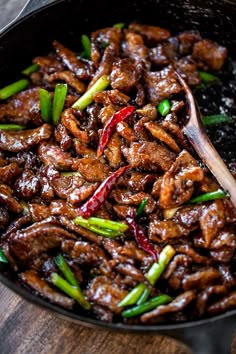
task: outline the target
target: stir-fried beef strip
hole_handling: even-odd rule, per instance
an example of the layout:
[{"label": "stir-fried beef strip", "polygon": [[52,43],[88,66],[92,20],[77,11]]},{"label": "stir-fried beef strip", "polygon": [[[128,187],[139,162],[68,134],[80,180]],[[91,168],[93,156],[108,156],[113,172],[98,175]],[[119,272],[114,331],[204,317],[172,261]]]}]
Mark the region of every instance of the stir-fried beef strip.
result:
[{"label": "stir-fried beef strip", "polygon": [[[175,74],[176,70],[193,89],[205,84],[201,74],[203,69],[216,76],[222,69],[227,57],[227,49],[208,39],[203,39],[198,31],[187,31],[174,35],[167,29],[132,22],[127,28],[110,27],[94,31],[91,35],[91,48],[82,53],[73,51],[57,41],[52,42],[54,50],[49,56],[37,56],[32,62],[38,65],[38,70],[30,75],[30,86],[0,103],[0,257],[6,257],[5,267],[12,268],[19,283],[37,295],[69,310],[81,311],[81,305],[92,316],[108,322],[133,322],[125,317],[135,317],[134,323],[181,322],[213,315],[236,308],[236,270],[235,266],[236,248],[236,211],[229,198],[201,200],[201,194],[211,195],[220,189],[217,182],[191,148],[182,130],[188,116],[184,92]],[[141,286],[150,292],[145,304],[147,309],[144,314],[132,295]],[[67,93],[62,102],[62,112],[57,116],[57,87],[67,87]],[[40,88],[47,90],[50,107],[45,119]],[[159,273],[154,280],[152,267],[157,267]],[[98,86],[104,79],[108,82],[104,87]],[[199,203],[193,201],[200,196]],[[235,172],[234,164],[230,169]]]}]

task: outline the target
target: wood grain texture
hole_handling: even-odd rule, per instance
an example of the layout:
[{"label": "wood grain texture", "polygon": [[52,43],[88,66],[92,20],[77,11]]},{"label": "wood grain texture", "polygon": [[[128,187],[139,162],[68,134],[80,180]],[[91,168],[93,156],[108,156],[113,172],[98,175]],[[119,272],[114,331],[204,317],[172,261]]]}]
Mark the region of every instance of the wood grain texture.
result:
[{"label": "wood grain texture", "polygon": [[[23,300],[8,289],[0,284],[0,353],[3,354],[110,354],[139,354],[143,353],[154,354],[189,354],[189,351],[178,343],[166,337],[155,335],[134,335],[95,330],[76,325],[59,319],[45,311]],[[0,0],[0,28],[13,18],[24,4],[27,0]],[[236,344],[233,353],[236,354]]]}]

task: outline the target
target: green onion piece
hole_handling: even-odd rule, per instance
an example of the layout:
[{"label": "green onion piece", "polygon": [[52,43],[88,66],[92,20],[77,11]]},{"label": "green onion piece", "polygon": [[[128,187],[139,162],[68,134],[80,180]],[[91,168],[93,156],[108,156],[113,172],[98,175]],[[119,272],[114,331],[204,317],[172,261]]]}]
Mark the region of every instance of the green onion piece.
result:
[{"label": "green onion piece", "polygon": [[1,89],[0,90],[0,100],[5,100],[17,93],[18,93],[25,89],[29,84],[29,80],[25,79],[22,79],[9,85]]},{"label": "green onion piece", "polygon": [[220,115],[216,115],[204,116],[202,117],[202,121],[203,125],[212,125],[222,123],[229,123],[233,122],[232,118],[228,116],[223,114],[218,114]]},{"label": "green onion piece", "polygon": [[91,57],[91,43],[89,37],[87,35],[83,34],[81,37],[81,42],[84,49],[84,56],[88,59],[92,58]]},{"label": "green onion piece", "polygon": [[121,235],[122,233],[123,232],[98,227],[90,224],[88,220],[79,216],[75,218],[74,221],[75,224],[85,228],[93,232],[108,238],[114,238]]},{"label": "green onion piece", "polygon": [[57,84],[55,88],[53,103],[52,108],[52,118],[54,125],[58,124],[59,120],[60,120],[61,114],[63,110],[67,93],[67,84]]},{"label": "green onion piece", "polygon": [[83,58],[87,59],[86,58],[86,54],[85,51],[81,52],[77,57],[78,59]]},{"label": "green onion piece", "polygon": [[148,201],[148,198],[145,198],[141,203],[137,211],[136,217],[139,218],[143,212],[146,205]]},{"label": "green onion piece", "polygon": [[151,285],[154,285],[161,275],[169,263],[171,259],[172,259],[176,252],[174,248],[172,246],[168,245],[164,247],[159,256],[159,260],[158,263],[156,262],[155,261],[145,276]]},{"label": "green onion piece", "polygon": [[201,71],[199,71],[199,75],[201,79],[202,82],[208,84],[208,83],[212,83],[220,80],[219,79],[217,76],[216,76],[207,72]]},{"label": "green onion piece", "polygon": [[126,224],[119,222],[109,220],[95,217],[91,217],[86,220],[88,221],[90,225],[92,225],[103,228],[107,229],[112,230],[123,232],[127,231],[129,227]]},{"label": "green onion piece", "polygon": [[114,28],[123,29],[125,27],[125,23],[117,23],[113,25]]},{"label": "green onion piece", "polygon": [[86,300],[81,290],[70,285],[69,283],[56,273],[52,273],[51,275],[51,279],[52,283],[62,291],[72,298],[76,300],[85,310],[89,310],[91,307],[90,303]]},{"label": "green onion piece", "polygon": [[55,259],[55,262],[58,267],[68,282],[73,286],[79,289],[80,289],[80,287],[72,271],[62,255],[57,255]]},{"label": "green onion piece", "polygon": [[40,88],[39,91],[40,105],[41,115],[43,120],[47,122],[50,122],[52,109],[51,95],[50,94],[47,90]]},{"label": "green onion piece", "polygon": [[0,130],[21,130],[25,129],[25,126],[14,124],[0,124]]},{"label": "green onion piece", "polygon": [[28,76],[37,71],[38,71],[39,67],[40,66],[36,63],[34,64],[33,64],[22,71],[22,74],[26,75],[27,76]]},{"label": "green onion piece", "polygon": [[150,290],[148,287],[146,287],[143,292],[143,293],[140,297],[137,302],[137,305],[140,305],[146,302],[148,299],[151,292],[151,288]]},{"label": "green onion piece", "polygon": [[165,116],[169,113],[171,109],[171,105],[168,99],[163,99],[165,100],[162,100],[159,104],[157,108],[159,113],[163,116]]},{"label": "green onion piece", "polygon": [[109,78],[107,75],[104,75],[98,79],[93,86],[91,86],[89,90],[84,93],[73,105],[72,108],[79,110],[83,110],[89,105],[93,102],[93,95],[98,92],[102,91],[106,89],[110,83]]},{"label": "green onion piece", "polygon": [[123,311],[121,314],[123,317],[128,318],[140,315],[147,312],[152,310],[161,305],[163,305],[172,301],[173,300],[170,296],[163,294],[164,295],[160,295],[149,300],[149,301],[142,304],[134,307],[130,309]]},{"label": "green onion piece", "polygon": [[1,248],[0,250],[0,262],[4,263],[8,263],[8,261],[5,256]]},{"label": "green onion piece", "polygon": [[203,194],[189,200],[187,203],[193,204],[200,203],[212,200],[225,198],[228,195],[225,192],[219,189],[219,190],[216,191]]},{"label": "green onion piece", "polygon": [[144,291],[147,287],[144,283],[140,283],[126,295],[124,299],[117,305],[120,307],[122,307],[136,304],[140,297],[143,293]]},{"label": "green onion piece", "polygon": [[64,171],[60,173],[65,177],[76,176],[81,176],[81,174],[77,171],[70,171],[66,172],[68,171]]}]

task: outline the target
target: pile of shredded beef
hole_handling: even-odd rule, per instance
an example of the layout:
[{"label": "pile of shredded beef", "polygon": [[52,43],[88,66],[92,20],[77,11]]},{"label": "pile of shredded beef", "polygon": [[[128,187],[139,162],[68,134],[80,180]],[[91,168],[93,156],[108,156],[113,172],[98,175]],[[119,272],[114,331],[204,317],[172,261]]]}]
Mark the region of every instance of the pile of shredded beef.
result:
[{"label": "pile of shredded beef", "polygon": [[[50,276],[52,272],[58,272],[53,258],[59,253],[65,257],[92,308],[89,314],[104,321],[134,323],[175,323],[214,315],[236,307],[235,265],[236,247],[236,211],[228,198],[188,205],[190,199],[201,194],[218,190],[219,186],[191,148],[181,130],[181,124],[187,116],[184,92],[175,75],[174,69],[193,87],[201,84],[199,70],[216,73],[222,69],[227,56],[227,49],[210,40],[203,39],[198,31],[187,31],[172,37],[168,30],[152,26],[132,23],[125,29],[112,27],[95,31],[91,35],[91,60],[85,59],[57,41],[53,42],[54,52],[47,56],[34,58],[33,62],[39,64],[39,70],[30,76],[31,84],[29,88],[0,103],[0,122],[25,125],[27,129],[20,131],[0,131],[0,246],[20,283],[34,293],[65,308],[81,312],[79,305],[52,284]],[[103,181],[116,170],[129,164],[130,168],[119,179],[100,208],[94,216],[126,223],[127,214],[136,212],[144,198],[148,201],[138,223],[158,253],[167,245],[171,245],[177,252],[157,283],[151,290],[152,297],[162,293],[170,295],[174,300],[134,319],[124,320],[121,315],[123,308],[117,305],[139,282],[146,282],[144,275],[154,262],[153,256],[142,250],[129,229],[123,236],[113,239],[104,237],[75,224],[74,220],[80,207],[91,197]],[[64,110],[57,126],[44,122],[41,117],[38,89],[43,87],[53,94],[56,83],[68,83],[68,90]],[[128,105],[135,106],[135,111],[128,119],[118,124],[101,157],[97,157],[98,142],[105,124],[115,113]],[[94,101],[83,111],[72,109],[73,103],[103,75],[109,75],[110,85],[107,90],[94,94]],[[157,111],[157,105],[166,97],[171,102],[171,109],[169,114],[163,118]],[[78,173],[65,176],[65,171]]]}]

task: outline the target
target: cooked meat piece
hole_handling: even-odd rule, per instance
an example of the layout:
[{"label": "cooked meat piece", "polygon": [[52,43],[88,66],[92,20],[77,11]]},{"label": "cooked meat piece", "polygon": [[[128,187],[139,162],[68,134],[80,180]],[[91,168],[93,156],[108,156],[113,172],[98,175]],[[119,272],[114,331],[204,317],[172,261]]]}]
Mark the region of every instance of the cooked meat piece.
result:
[{"label": "cooked meat piece", "polygon": [[72,51],[65,47],[57,41],[54,41],[53,44],[57,54],[60,58],[65,66],[71,71],[80,79],[84,80],[91,79],[91,77],[93,73],[93,67],[91,63],[85,60],[80,60]]},{"label": "cooked meat piece", "polygon": [[153,174],[149,174],[138,172],[133,172],[128,180],[125,185],[128,185],[129,188],[134,191],[143,191],[156,180],[156,176]]},{"label": "cooked meat piece", "polygon": [[178,238],[189,235],[191,231],[189,228],[179,224],[172,220],[168,220],[164,221],[156,220],[155,219],[149,223],[149,230],[148,228],[149,238],[153,241],[159,243],[161,239],[162,240],[165,241],[174,238]]},{"label": "cooked meat piece", "polygon": [[162,305],[151,311],[141,316],[141,321],[144,323],[154,323],[157,318],[158,317],[167,314],[175,312],[178,312],[184,309],[195,299],[196,295],[195,296],[195,291],[191,290],[187,291],[180,295],[175,298],[170,304],[166,305]]},{"label": "cooked meat piece", "polygon": [[40,183],[39,178],[35,175],[33,171],[28,169],[25,169],[21,175],[16,181],[14,185],[14,190],[17,197],[21,199],[28,200],[30,199],[39,192],[40,187]]},{"label": "cooked meat piece", "polygon": [[161,208],[166,209],[173,207],[177,207],[190,199],[193,193],[194,189],[194,182],[202,181],[204,177],[204,173],[202,169],[198,167],[197,163],[188,152],[184,150],[180,154],[169,170],[165,174],[162,181],[161,187],[160,198],[159,203]]},{"label": "cooked meat piece", "polygon": [[106,28],[98,30],[94,32],[92,32],[91,37],[91,58],[96,68],[100,65],[99,64],[101,57],[101,53],[103,50],[105,46],[112,46],[117,56],[119,53],[122,34],[120,29],[113,27],[109,27],[111,28]]},{"label": "cooked meat piece", "polygon": [[72,108],[69,108],[62,113],[62,117],[61,122],[65,127],[65,128],[71,132],[74,137],[79,139],[81,142],[86,144],[89,143],[89,137],[88,132],[80,129],[77,127],[81,124],[80,123],[76,118],[74,114],[74,112]]},{"label": "cooked meat piece", "polygon": [[63,151],[68,151],[66,150],[70,149],[72,142],[72,140],[67,131],[67,130],[64,125],[63,125],[59,123],[55,128],[54,134],[56,141],[60,143],[60,146]]},{"label": "cooked meat piece", "polygon": [[175,154],[166,148],[155,142],[134,142],[130,144],[130,148],[123,148],[122,151],[128,162],[133,169],[139,167],[144,169],[153,170],[159,170],[160,168],[164,171],[167,171],[171,166],[175,158]]},{"label": "cooked meat piece", "polygon": [[35,129],[31,129],[23,131],[17,132],[8,132],[1,130],[0,131],[0,149],[11,152],[17,152],[25,150],[28,150],[39,143],[44,140],[48,140],[50,137],[52,133],[52,127],[48,124],[43,124],[43,125]]},{"label": "cooked meat piece", "polygon": [[6,229],[3,235],[2,236],[2,240],[3,240],[7,239],[9,235],[13,232],[15,232],[20,229],[27,224],[29,224],[32,220],[30,215],[28,214],[21,216],[17,218],[13,221],[10,224]]},{"label": "cooked meat piece", "polygon": [[199,289],[203,288],[203,289],[207,286],[213,283],[218,279],[220,275],[218,271],[214,268],[210,267],[209,268],[203,269],[199,271],[192,274],[186,276],[183,280],[183,288],[186,292],[186,290],[195,289]]},{"label": "cooked meat piece", "polygon": [[45,72],[43,73],[51,74],[51,73],[63,71],[64,67],[64,66],[61,61],[58,60],[55,55],[51,55],[47,56],[39,57],[34,58],[33,63],[35,63],[39,65],[40,67],[40,71]]},{"label": "cooked meat piece", "polygon": [[197,31],[186,31],[181,33],[177,36],[179,43],[179,51],[181,55],[187,55],[191,53],[194,44],[202,39],[200,33]]},{"label": "cooked meat piece", "polygon": [[5,184],[12,185],[12,184],[16,178],[20,175],[22,170],[21,169],[18,165],[18,164],[14,162],[7,165],[3,167],[0,167],[0,182]]},{"label": "cooked meat piece", "polygon": [[109,310],[103,307],[98,305],[94,305],[93,308],[93,310],[97,317],[102,321],[110,323],[113,321],[113,315],[112,311]]},{"label": "cooked meat piece", "polygon": [[66,228],[67,230],[77,234],[83,238],[84,238],[89,241],[93,242],[97,244],[101,244],[103,239],[103,237],[96,234],[80,226],[73,224],[75,223],[62,214],[63,215],[59,217],[59,220],[62,226]]},{"label": "cooked meat piece", "polygon": [[142,36],[138,34],[136,34],[132,32],[127,32],[125,35],[125,42],[123,45],[123,49],[126,55],[137,62],[145,61],[146,65],[148,66],[147,62],[146,61],[148,57],[148,49],[144,44],[144,42]]},{"label": "cooked meat piece", "polygon": [[191,258],[194,263],[206,265],[210,265],[212,262],[212,260],[208,257],[204,256],[200,254],[190,246],[186,244],[184,244],[177,247],[176,246],[176,251],[182,253],[186,254],[187,255]]},{"label": "cooked meat piece", "polygon": [[49,205],[51,215],[61,215],[66,217],[70,219],[74,219],[78,214],[77,210],[71,206],[66,203],[66,201],[60,199],[56,200],[56,199],[51,202],[50,207]]},{"label": "cooked meat piece", "polygon": [[121,143],[120,136],[115,132],[111,137],[104,152],[105,155],[109,162],[109,165],[113,168],[118,168],[120,165],[122,161]]},{"label": "cooked meat piece", "polygon": [[60,147],[52,143],[48,142],[44,142],[39,145],[38,152],[39,157],[42,162],[47,166],[52,165],[56,168],[60,170],[71,170],[73,164],[73,160],[74,160],[68,152],[63,152],[60,148]]},{"label": "cooked meat piece", "polygon": [[234,291],[219,301],[208,307],[207,312],[212,315],[227,311],[233,308],[235,308],[236,302],[236,291]]},{"label": "cooked meat piece", "polygon": [[95,94],[94,95],[93,97],[95,102],[99,104],[103,104],[104,106],[108,106],[110,105],[115,106],[114,109],[117,105],[117,109],[119,109],[118,105],[119,106],[123,106],[127,105],[131,98],[117,89],[113,89],[115,90],[108,90],[99,92]]},{"label": "cooked meat piece", "polygon": [[105,50],[98,68],[95,73],[88,87],[89,88],[95,84],[95,83],[101,76],[106,75],[110,75],[110,72],[111,74],[113,64],[116,58],[116,47],[115,45],[115,49],[113,45],[109,45]]},{"label": "cooked meat piece", "polygon": [[173,220],[178,223],[189,228],[193,229],[198,226],[199,220],[200,217],[204,208],[204,205],[198,204],[197,205],[191,206],[184,206],[177,210],[173,217]]},{"label": "cooked meat piece", "polygon": [[9,223],[10,217],[9,213],[8,212],[6,208],[5,210],[5,208],[1,206],[0,209],[0,230],[4,229],[7,225]]},{"label": "cooked meat piece", "polygon": [[8,186],[3,184],[0,184],[0,202],[2,206],[4,206],[10,211],[17,214],[21,213],[23,210],[23,208],[19,202],[14,198],[12,189]]},{"label": "cooked meat piece", "polygon": [[121,263],[117,265],[116,264],[115,268],[119,273],[130,276],[132,279],[137,281],[140,282],[144,281],[144,276],[141,270],[138,269],[134,266],[130,264]]},{"label": "cooked meat piece", "polygon": [[150,41],[159,42],[167,40],[170,36],[170,31],[166,29],[158,27],[159,26],[152,26],[135,23],[131,23],[128,28],[132,31],[139,33],[145,37]]},{"label": "cooked meat piece", "polygon": [[154,48],[150,48],[149,51],[149,58],[152,63],[157,66],[165,66],[169,64],[169,59],[166,55],[165,49],[165,45],[161,44],[158,45],[158,46]]},{"label": "cooked meat piece", "polygon": [[213,192],[219,189],[220,188],[218,184],[212,179],[208,177],[205,174],[203,181],[200,182],[199,185],[200,183],[199,187],[201,191],[202,192],[204,193]]},{"label": "cooked meat piece", "polygon": [[203,316],[206,311],[207,305],[208,302],[212,295],[215,297],[221,297],[225,295],[226,295],[227,291],[226,287],[223,285],[213,285],[215,286],[211,286],[205,289],[197,295],[197,308],[199,316]]},{"label": "cooked meat piece", "polygon": [[36,172],[37,171],[38,171],[39,164],[39,160],[37,155],[34,152],[30,151],[21,151],[14,156],[9,159],[11,163],[15,162],[19,167],[27,169],[30,169]]},{"label": "cooked meat piece", "polygon": [[152,104],[156,105],[164,99],[167,98],[173,94],[176,94],[182,91],[182,87],[180,85],[177,81],[174,73],[172,69],[168,68],[166,68],[161,71],[151,72],[150,71],[145,73],[144,78],[147,90],[148,96],[149,99]]},{"label": "cooked meat piece", "polygon": [[[178,145],[181,145],[184,149],[188,150],[189,149],[189,145],[182,131],[179,126],[172,121],[168,119],[169,115],[168,114],[164,121],[160,122],[160,125],[166,130],[177,138]],[[173,114],[170,115],[170,116],[172,120]],[[173,109],[173,106],[172,107]]]},{"label": "cooked meat piece", "polygon": [[192,262],[192,260],[189,256],[182,254],[178,254],[174,256],[169,265],[167,267],[163,275],[164,278],[166,279],[170,278],[175,271],[179,266],[181,266],[188,269]]},{"label": "cooked meat piece", "polygon": [[133,194],[128,191],[118,190],[120,189],[116,189],[111,192],[111,197],[119,204],[130,205],[134,205],[139,206],[142,202],[144,199],[148,199],[147,203],[144,209],[144,210],[147,214],[151,214],[154,211],[155,207],[155,202],[153,198],[148,194],[143,192],[140,192],[136,194]]},{"label": "cooked meat piece", "polygon": [[37,255],[51,249],[60,247],[63,241],[67,239],[73,239],[76,237],[74,235],[61,228],[57,220],[52,217],[43,221],[34,224],[30,226],[23,230],[19,230],[14,233],[13,231],[9,237],[9,241],[10,253],[13,255],[17,262],[27,263],[29,261]]},{"label": "cooked meat piece", "polygon": [[106,123],[116,112],[115,107],[114,109],[113,105],[108,105],[110,106],[104,106],[106,107],[102,108],[99,114],[99,117],[103,125],[107,124]]},{"label": "cooked meat piece", "polygon": [[77,170],[83,177],[86,181],[91,182],[102,182],[108,175],[110,171],[110,169],[108,165],[103,162],[98,158],[85,157],[83,158],[75,161],[73,165],[73,170]]},{"label": "cooked meat piece", "polygon": [[36,125],[41,125],[42,121],[40,113],[39,98],[38,91],[38,87],[32,88],[21,92],[15,95],[7,101],[7,103],[0,105],[0,122],[8,121],[12,123],[23,125],[27,125],[28,123],[32,123]]},{"label": "cooked meat piece", "polygon": [[93,183],[87,184],[88,183],[84,184],[80,187],[76,188],[69,193],[67,197],[67,201],[71,204],[74,205],[80,203],[90,197],[95,191],[98,188],[99,184],[100,183]]},{"label": "cooked meat piece", "polygon": [[77,241],[65,240],[62,244],[62,248],[63,252],[67,253],[69,256],[73,258],[75,262],[82,265],[91,266],[97,266],[104,275],[110,275],[111,271],[111,269],[109,265],[108,260],[104,252],[98,245],[94,244],[89,244],[88,242],[82,241]]},{"label": "cooked meat piece", "polygon": [[86,294],[89,300],[90,301],[94,303],[104,307],[110,309],[113,313],[118,314],[122,311],[122,307],[118,307],[119,302],[127,295],[127,291],[121,289],[110,279],[104,276],[97,276],[96,278],[92,280]]},{"label": "cooked meat piece", "polygon": [[213,260],[217,262],[225,263],[229,263],[232,259],[234,255],[234,248],[225,246],[224,246],[220,249],[216,250],[212,250],[210,251],[210,255]]},{"label": "cooked meat piece", "polygon": [[63,71],[59,72],[56,72],[52,74],[47,77],[47,81],[50,83],[52,83],[56,81],[63,81],[65,82],[71,87],[79,94],[81,94],[85,92],[86,90],[86,86],[83,82],[79,80],[73,72],[69,71]]},{"label": "cooked meat piece", "polygon": [[76,151],[76,153],[80,156],[78,157],[92,158],[96,158],[97,154],[96,155],[96,150],[93,149],[89,147],[85,144],[80,142],[79,139],[74,139],[73,141],[74,143],[74,147]]},{"label": "cooked meat piece", "polygon": [[38,222],[43,220],[49,217],[50,217],[50,212],[49,208],[45,205],[43,204],[31,203],[27,205],[29,210],[30,215],[32,219],[34,222]]},{"label": "cooked meat piece", "polygon": [[[185,105],[184,101],[171,100],[171,112],[176,113],[182,109]],[[176,126],[177,128],[179,127],[177,126]]]},{"label": "cooked meat piece", "polygon": [[116,127],[116,130],[119,135],[130,142],[133,142],[137,140],[137,139],[132,129],[128,124],[127,122],[123,121],[121,122],[119,122]]},{"label": "cooked meat piece", "polygon": [[224,47],[220,46],[212,41],[207,39],[204,39],[194,44],[193,51],[193,55],[192,53],[193,58],[200,61],[207,65],[210,69],[215,70],[220,70],[224,64],[225,61],[227,56],[227,49]]},{"label": "cooked meat piece", "polygon": [[140,77],[140,74],[137,69],[137,64],[136,66],[132,59],[126,58],[125,59],[121,59],[113,64],[112,69],[110,76],[111,85],[113,89],[117,89],[126,92],[130,91],[130,89],[134,86],[138,84],[138,81]]},{"label": "cooked meat piece", "polygon": [[192,57],[184,57],[175,62],[175,65],[174,63],[177,72],[184,78],[189,85],[196,85],[200,84],[201,80],[199,75],[196,63],[190,58]]},{"label": "cooked meat piece", "polygon": [[220,271],[221,276],[224,286],[228,289],[232,288],[236,285],[236,281],[232,272],[229,265],[224,264],[220,264],[218,267],[219,273]]},{"label": "cooked meat piece", "polygon": [[212,241],[217,235],[220,230],[224,227],[225,221],[223,202],[219,199],[211,203],[202,210],[202,213],[200,217],[200,225],[205,241],[206,246],[209,246]]},{"label": "cooked meat piece", "polygon": [[236,209],[233,205],[229,198],[224,198],[223,203],[224,203],[225,211],[225,220],[226,224],[232,223],[236,223]]},{"label": "cooked meat piece", "polygon": [[72,299],[66,296],[59,293],[50,287],[48,283],[44,280],[33,270],[29,270],[27,271],[19,274],[19,278],[28,286],[32,288],[36,293],[43,297],[47,299],[51,302],[55,304],[59,305],[67,309],[72,309],[75,303],[76,302]]},{"label": "cooked meat piece", "polygon": [[136,110],[136,114],[137,112],[139,116],[144,117],[148,119],[147,121],[151,121],[156,120],[157,116],[157,111],[156,106],[151,104],[147,104],[141,109]]},{"label": "cooked meat piece", "polygon": [[114,205],[113,208],[115,213],[119,219],[126,219],[127,216],[131,214],[132,215],[133,211],[134,213],[136,209],[133,207],[125,205],[123,205],[117,204],[119,205]]},{"label": "cooked meat piece", "polygon": [[181,152],[180,151],[180,149],[173,138],[157,123],[155,122],[147,122],[143,124],[145,125],[145,126],[150,132],[153,136],[162,142],[163,142],[172,150],[177,153]]}]

